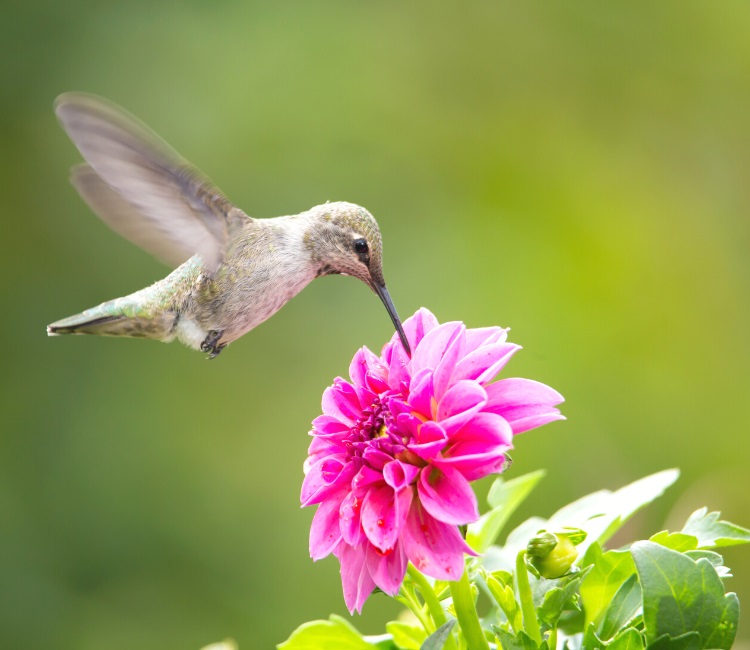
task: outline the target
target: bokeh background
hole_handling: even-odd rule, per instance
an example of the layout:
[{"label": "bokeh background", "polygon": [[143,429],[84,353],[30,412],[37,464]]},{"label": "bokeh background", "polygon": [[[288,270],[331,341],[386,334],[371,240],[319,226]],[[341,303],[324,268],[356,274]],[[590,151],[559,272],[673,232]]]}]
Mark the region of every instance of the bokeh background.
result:
[{"label": "bokeh background", "polygon": [[[356,280],[334,276],[314,283],[278,314],[212,361],[177,344],[86,337],[46,338],[45,324],[149,284],[167,273],[159,263],[112,233],[91,214],[67,182],[67,169],[80,158],[54,119],[51,102],[60,91],[85,90],[111,98],[139,116],[205,172],[253,217],[289,215],[330,199],[358,202],[376,214],[384,234],[386,278],[402,317],[425,304],[442,320],[512,327],[512,339],[524,346],[506,372],[547,382],[565,394],[567,419],[519,438],[510,477],[544,466],[550,473],[522,513],[548,515],[569,500],[601,488],[612,489],[667,466],[682,468],[682,479],[663,499],[630,523],[628,534],[646,536],[668,525],[677,529],[692,510],[705,504],[736,523],[750,525],[748,407],[750,403],[750,6],[745,2],[573,3],[283,2],[53,1],[9,2],[0,21],[0,172],[3,206],[0,242],[2,367],[0,462],[0,644],[3,648],[120,649],[193,648],[231,636],[245,649],[273,647],[304,621],[345,612],[335,560],[311,563],[306,538],[313,509],[300,510],[298,499],[310,420],[318,414],[320,394],[363,343],[376,350],[392,333],[380,301]],[[750,607],[750,551],[740,547],[724,554],[737,576],[728,583]],[[366,633],[377,633],[398,608],[375,595],[354,623]],[[750,625],[746,616],[738,634],[748,647]]]}]

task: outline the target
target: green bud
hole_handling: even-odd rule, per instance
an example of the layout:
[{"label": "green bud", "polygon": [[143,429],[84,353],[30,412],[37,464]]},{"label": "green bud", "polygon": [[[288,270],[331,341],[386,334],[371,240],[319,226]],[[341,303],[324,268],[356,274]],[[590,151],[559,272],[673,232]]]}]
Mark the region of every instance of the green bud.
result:
[{"label": "green bud", "polygon": [[581,543],[586,538],[586,533],[579,529],[570,528],[556,534],[541,530],[536,537],[529,541],[527,548],[527,555],[532,565],[543,578],[553,579],[561,577],[569,571],[578,556],[576,545]]},{"label": "green bud", "polygon": [[547,532],[540,531],[540,534],[530,540],[527,546],[527,554],[532,560],[546,558],[558,544],[558,539],[554,534]]}]

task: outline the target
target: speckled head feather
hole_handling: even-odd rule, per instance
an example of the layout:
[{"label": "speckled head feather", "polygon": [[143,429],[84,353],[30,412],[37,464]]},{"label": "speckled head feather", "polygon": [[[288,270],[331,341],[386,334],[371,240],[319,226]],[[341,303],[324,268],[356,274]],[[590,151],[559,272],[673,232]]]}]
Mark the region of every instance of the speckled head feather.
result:
[{"label": "speckled head feather", "polygon": [[[304,237],[305,244],[313,262],[320,264],[319,274],[323,275],[332,274],[342,274],[357,277],[377,292],[375,285],[383,286],[385,282],[382,270],[382,239],[378,225],[373,216],[364,208],[355,204],[344,202],[335,202],[314,207],[309,212],[311,219],[311,225]],[[365,242],[367,250],[363,253],[356,251],[355,243],[362,240]]]}]

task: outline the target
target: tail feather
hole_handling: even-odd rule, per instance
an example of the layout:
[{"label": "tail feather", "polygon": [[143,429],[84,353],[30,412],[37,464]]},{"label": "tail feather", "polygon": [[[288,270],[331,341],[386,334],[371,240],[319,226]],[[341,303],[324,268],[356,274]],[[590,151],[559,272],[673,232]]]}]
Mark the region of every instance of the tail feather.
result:
[{"label": "tail feather", "polygon": [[159,313],[134,313],[115,304],[119,301],[112,301],[55,322],[47,326],[47,335],[54,336],[68,334],[88,334],[108,336],[118,336],[155,339],[168,341],[174,337],[174,329],[177,319],[177,314],[173,312]]},{"label": "tail feather", "polygon": [[49,336],[56,336],[66,334],[106,334],[109,326],[126,318],[124,315],[116,315],[93,317],[85,312],[83,313],[60,320],[47,326],[47,332]]}]

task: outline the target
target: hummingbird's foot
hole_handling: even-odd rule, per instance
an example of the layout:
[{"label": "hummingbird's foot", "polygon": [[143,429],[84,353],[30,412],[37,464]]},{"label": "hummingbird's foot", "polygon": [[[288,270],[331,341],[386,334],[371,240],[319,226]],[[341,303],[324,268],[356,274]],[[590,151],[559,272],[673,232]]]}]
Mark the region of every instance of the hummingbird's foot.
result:
[{"label": "hummingbird's foot", "polygon": [[223,335],[223,330],[210,330],[201,344],[200,349],[204,352],[209,353],[209,359],[215,358],[223,350],[227,343],[220,344],[218,343]]}]

